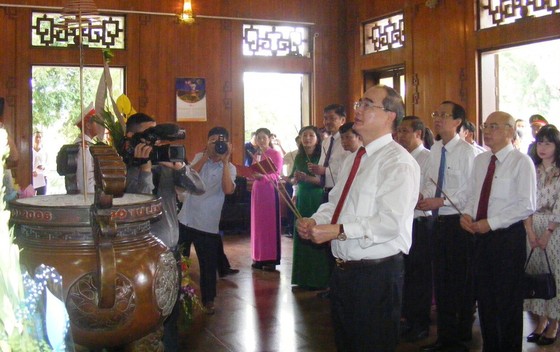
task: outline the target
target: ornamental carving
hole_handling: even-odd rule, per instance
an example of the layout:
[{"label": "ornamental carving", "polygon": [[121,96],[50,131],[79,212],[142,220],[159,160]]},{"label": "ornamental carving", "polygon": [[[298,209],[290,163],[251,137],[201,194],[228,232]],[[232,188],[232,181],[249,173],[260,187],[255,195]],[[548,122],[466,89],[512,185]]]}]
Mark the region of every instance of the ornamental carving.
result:
[{"label": "ornamental carving", "polygon": [[168,251],[160,255],[153,283],[154,295],[158,307],[162,312],[162,316],[166,317],[170,314],[177,299],[179,288],[179,279],[177,262],[172,253]]},{"label": "ornamental carving", "polygon": [[125,16],[98,16],[98,20],[86,24],[81,27],[69,28],[60,25],[61,13],[55,13],[33,12],[31,28],[32,34],[32,46],[41,47],[71,47],[79,45],[80,29],[83,47],[98,48],[125,49]]},{"label": "ornamental carving", "polygon": [[99,292],[95,284],[93,273],[89,273],[80,277],[69,289],[66,301],[66,305],[71,322],[76,326],[83,329],[94,330],[109,330],[124,325],[132,316],[136,307],[136,296],[133,286],[129,279],[118,272],[115,284],[116,288],[116,294],[114,306],[108,309],[103,309],[98,307]]},{"label": "ornamental carving", "polygon": [[264,25],[248,24],[243,24],[243,55],[248,56],[273,56],[271,57],[284,56],[307,57],[309,53],[308,28],[304,27]]},{"label": "ornamental carving", "polygon": [[364,23],[363,28],[364,47],[363,52],[365,54],[369,54],[398,48],[403,46],[405,41],[404,28],[404,17],[402,13],[401,13],[375,20],[370,22]]},{"label": "ornamental carving", "polygon": [[560,13],[560,0],[480,0],[478,4],[479,10],[479,29],[483,29],[513,23],[521,19],[533,17],[540,17],[556,13]]}]

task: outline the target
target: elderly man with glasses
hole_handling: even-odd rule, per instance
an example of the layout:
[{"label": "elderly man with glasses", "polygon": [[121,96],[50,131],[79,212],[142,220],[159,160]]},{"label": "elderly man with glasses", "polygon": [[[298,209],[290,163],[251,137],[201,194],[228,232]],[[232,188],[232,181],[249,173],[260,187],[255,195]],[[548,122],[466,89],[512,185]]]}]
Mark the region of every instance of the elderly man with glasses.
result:
[{"label": "elderly man with glasses", "polygon": [[536,210],[536,180],[535,169],[530,157],[515,149],[511,143],[515,132],[515,120],[510,114],[498,111],[489,115],[482,127],[485,143],[491,150],[476,156],[469,188],[471,192],[460,224],[465,230],[474,235],[475,241],[474,264],[475,294],[477,298],[484,351],[521,352],[523,331],[523,289],[522,280],[526,255],[526,233],[523,221]]}]

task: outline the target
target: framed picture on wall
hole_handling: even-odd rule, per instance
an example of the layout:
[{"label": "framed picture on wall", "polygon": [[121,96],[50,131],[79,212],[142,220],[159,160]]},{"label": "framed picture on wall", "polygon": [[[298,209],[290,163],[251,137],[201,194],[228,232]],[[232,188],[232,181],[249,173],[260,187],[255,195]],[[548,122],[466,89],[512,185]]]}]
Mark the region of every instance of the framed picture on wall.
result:
[{"label": "framed picture on wall", "polygon": [[206,92],[206,84],[204,78],[176,78],[175,86],[176,96],[176,119],[178,122],[199,121],[207,121]]}]

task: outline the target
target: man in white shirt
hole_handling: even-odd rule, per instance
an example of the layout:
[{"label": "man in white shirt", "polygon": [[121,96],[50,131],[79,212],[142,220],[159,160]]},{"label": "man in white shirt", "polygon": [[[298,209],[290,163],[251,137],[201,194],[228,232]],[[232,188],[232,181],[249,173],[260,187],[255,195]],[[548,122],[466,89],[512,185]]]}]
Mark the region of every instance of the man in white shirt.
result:
[{"label": "man in white shirt", "polygon": [[475,150],[477,155],[486,151],[486,149],[478,144],[476,142],[474,137],[476,128],[475,127],[473,123],[469,121],[465,121],[463,125],[461,127],[459,134],[460,138],[464,140],[472,146]]},{"label": "man in white shirt", "polygon": [[473,237],[460,227],[460,214],[464,209],[469,191],[468,184],[476,151],[466,142],[460,139],[458,132],[465,119],[465,111],[463,107],[451,101],[444,101],[432,115],[434,122],[434,131],[442,138],[435,142],[431,149],[428,164],[428,172],[417,208],[424,211],[432,211],[435,218],[433,241],[434,241],[434,280],[436,296],[438,328],[438,339],[435,343],[422,347],[422,351],[467,351],[463,341],[472,339],[472,331],[474,300],[472,293],[472,276],[471,272]]},{"label": "man in white shirt", "polygon": [[[95,184],[93,164],[93,159],[89,150],[89,145],[95,144],[98,141],[103,141],[105,132],[105,127],[94,120],[96,113],[92,102],[84,111],[84,126],[82,126],[82,119],[81,117],[77,120],[75,125],[82,131],[85,143],[85,162],[86,170],[85,175],[86,179],[85,183],[86,193],[95,193]],[[80,145],[76,160],[76,182],[78,193],[84,193],[84,164],[82,161],[82,134],[73,142]]]},{"label": "man in white shirt", "polygon": [[337,258],[331,281],[331,307],[337,348],[341,351],[394,351],[398,343],[404,266],[403,254],[408,253],[411,243],[412,220],[419,190],[420,168],[412,156],[392,139],[391,134],[404,114],[402,99],[395,90],[386,86],[376,86],[367,90],[356,105],[354,129],[361,137],[364,145],[345,160],[339,174],[339,180],[329,195],[329,201],[323,204],[311,218],[300,219],[297,225],[298,233],[305,239],[309,239],[316,243],[331,242],[332,253]]},{"label": "man in white shirt", "polygon": [[36,131],[34,134],[34,139],[32,151],[33,179],[32,178],[33,187],[36,191],[36,195],[46,195],[47,187],[46,169],[48,160],[46,151],[43,147],[42,142],[42,132]]},{"label": "man in white shirt", "polygon": [[[403,310],[402,315],[403,321],[401,333],[403,340],[411,343],[428,337],[429,333],[430,317],[433,290],[432,285],[433,280],[432,273],[432,243],[433,219],[430,211],[415,210],[412,234],[412,244],[409,254],[405,256],[405,274],[403,294]],[[418,163],[421,169],[420,186],[425,182],[430,151],[424,147],[425,125],[418,116],[405,116],[397,129],[397,140],[414,158]]]},{"label": "man in white shirt", "polygon": [[461,220],[461,225],[465,230],[474,235],[476,243],[474,257],[475,294],[477,298],[484,351],[521,352],[523,331],[523,298],[522,279],[526,257],[526,233],[522,222],[536,210],[536,180],[535,169],[530,157],[516,150],[511,143],[515,130],[515,120],[510,114],[498,111],[490,114],[483,125],[485,143],[491,150],[476,157],[470,184],[471,193]]},{"label": "man in white shirt", "polygon": [[337,104],[331,104],[324,108],[324,126],[330,135],[330,137],[323,140],[320,159],[318,164],[309,164],[309,170],[320,177],[325,191],[325,202],[327,199],[328,194],[337,182],[340,168],[344,160],[350,153],[344,150],[341,143],[339,129],[346,120],[346,112],[344,106]]}]

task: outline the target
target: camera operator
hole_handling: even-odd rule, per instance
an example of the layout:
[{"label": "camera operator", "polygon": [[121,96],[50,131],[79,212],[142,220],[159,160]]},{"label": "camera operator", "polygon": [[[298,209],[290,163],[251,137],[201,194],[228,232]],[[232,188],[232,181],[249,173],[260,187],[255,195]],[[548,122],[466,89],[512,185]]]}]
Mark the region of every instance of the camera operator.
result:
[{"label": "camera operator", "polygon": [[[216,273],[220,257],[225,258],[223,251],[223,245],[219,232],[219,223],[226,193],[231,195],[235,190],[236,167],[229,160],[231,153],[231,145],[228,131],[222,127],[214,127],[208,133],[207,145],[204,151],[196,155],[192,164],[193,169],[198,171],[207,188],[206,192],[201,195],[188,195],[179,214],[180,228],[180,243],[186,243],[185,251],[190,251],[190,243],[194,243],[200,267],[200,284],[202,300],[206,314],[214,314],[214,299],[216,295]],[[223,274],[233,274],[239,271],[235,269],[224,269]]]},{"label": "camera operator", "polygon": [[[163,209],[162,218],[151,225],[151,232],[173,251],[178,258],[177,245],[179,234],[177,214],[176,186],[190,192],[200,194],[205,192],[205,187],[197,172],[183,162],[160,161],[156,164],[151,163],[150,156],[154,148],[166,142],[157,140],[153,145],[149,142],[141,142],[134,146],[133,158],[127,162],[127,181],[126,192],[133,193],[144,193],[155,194],[161,198]],[[176,303],[172,313],[164,323],[164,340],[165,351],[178,351],[178,342],[177,320],[181,304]],[[134,135],[156,126],[156,121],[151,117],[142,113],[136,113],[128,118],[126,125],[126,133],[127,139],[131,139]]]}]

